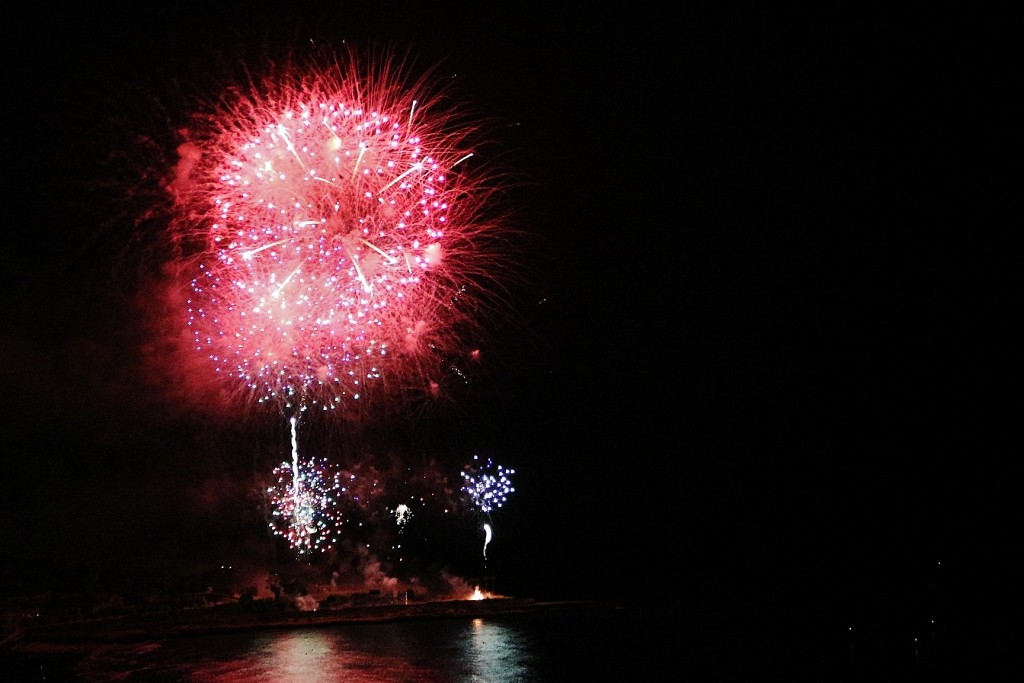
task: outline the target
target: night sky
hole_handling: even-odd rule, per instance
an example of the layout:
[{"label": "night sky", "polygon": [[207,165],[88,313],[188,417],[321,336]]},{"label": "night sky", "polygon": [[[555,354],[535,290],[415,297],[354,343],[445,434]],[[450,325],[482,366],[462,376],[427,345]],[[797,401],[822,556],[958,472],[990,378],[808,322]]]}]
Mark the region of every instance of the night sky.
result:
[{"label": "night sky", "polygon": [[[516,469],[516,492],[495,516],[490,569],[516,594],[630,600],[656,596],[659,610],[706,615],[726,634],[780,621],[841,643],[850,624],[910,635],[937,609],[962,632],[998,643],[1020,594],[1021,484],[1012,322],[1018,315],[1019,249],[1011,246],[1009,143],[1013,96],[1001,17],[868,12],[841,5],[819,13],[742,4],[716,11],[634,5],[573,10],[484,3],[249,3],[160,4],[100,3],[73,12],[23,9],[4,45],[5,136],[2,329],[3,475],[0,479],[0,552],[12,586],[100,575],[111,566],[201,564],[269,541],[245,488],[266,460],[287,457],[287,433],[276,416],[248,407],[228,423],[182,406],[152,372],[146,279],[160,269],[160,218],[142,215],[149,197],[131,184],[132,175],[165,173],[173,133],[188,112],[188,93],[208,89],[221,63],[326,46],[391,45],[438,69],[481,109],[502,123],[495,140],[523,179],[511,195],[517,220],[530,235],[513,310],[493,321],[494,369],[455,401],[391,416],[381,430],[398,450],[459,462],[477,452]],[[343,447],[352,427],[323,429],[325,447]],[[471,534],[453,559],[478,552]]]}]

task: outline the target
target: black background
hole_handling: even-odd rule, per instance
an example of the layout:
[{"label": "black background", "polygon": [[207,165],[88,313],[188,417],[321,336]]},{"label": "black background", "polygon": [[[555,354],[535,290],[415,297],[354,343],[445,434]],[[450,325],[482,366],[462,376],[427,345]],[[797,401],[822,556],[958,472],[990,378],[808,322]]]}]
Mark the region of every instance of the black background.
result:
[{"label": "black background", "polygon": [[146,7],[105,2],[80,10],[19,9],[5,45],[3,308],[3,463],[0,548],[14,592],[64,574],[93,576],[109,563],[207,553],[245,523],[199,521],[194,509],[198,489],[215,508],[218,489],[253,461],[201,449],[213,428],[195,415],[171,417],[133,376],[137,346],[134,277],[159,221],[130,226],[139,204],[108,171],[141,148],[140,135],[160,140],[184,83],[223,55],[268,56],[310,40],[329,45],[393,44],[441,66],[482,109],[508,123],[502,138],[527,181],[516,201],[535,246],[522,257],[529,286],[520,303],[523,325],[500,329],[508,354],[480,396],[467,398],[451,422],[432,414],[430,433],[488,453],[517,470],[517,493],[494,518],[493,572],[516,594],[634,601],[717,644],[769,642],[800,660],[847,656],[851,626],[909,667],[914,642],[937,617],[948,647],[978,667],[1005,661],[1019,646],[1020,517],[1014,319],[1019,319],[1016,214],[1009,211],[1019,161],[1009,153],[1016,87],[1005,57],[1009,23],[1003,17],[865,10],[835,2],[819,12],[740,3],[715,11],[633,5],[573,10],[518,4],[255,2]]}]

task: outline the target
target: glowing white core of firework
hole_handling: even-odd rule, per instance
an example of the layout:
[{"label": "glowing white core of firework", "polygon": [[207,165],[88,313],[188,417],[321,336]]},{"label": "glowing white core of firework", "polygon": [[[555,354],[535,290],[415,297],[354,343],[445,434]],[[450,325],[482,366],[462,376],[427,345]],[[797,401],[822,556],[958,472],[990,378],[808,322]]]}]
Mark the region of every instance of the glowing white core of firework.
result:
[{"label": "glowing white core of firework", "polygon": [[486,549],[492,538],[492,530],[489,524],[483,524],[483,529],[485,533],[485,538],[483,548],[483,556],[486,561]]},{"label": "glowing white core of firework", "polygon": [[411,509],[404,503],[397,506],[394,512],[397,523],[400,527],[407,523],[412,514]]}]

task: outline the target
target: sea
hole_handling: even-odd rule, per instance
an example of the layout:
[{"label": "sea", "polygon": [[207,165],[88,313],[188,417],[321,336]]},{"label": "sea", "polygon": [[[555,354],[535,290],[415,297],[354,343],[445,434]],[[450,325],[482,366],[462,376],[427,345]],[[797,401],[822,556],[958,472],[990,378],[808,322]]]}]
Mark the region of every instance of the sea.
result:
[{"label": "sea", "polygon": [[643,630],[629,610],[611,608],[508,614],[491,616],[299,627],[189,636],[143,642],[98,645],[75,651],[10,651],[0,654],[0,679],[6,683],[45,681],[78,681],[89,683],[116,681],[240,683],[394,682],[399,683],[503,683],[545,681],[574,681],[631,680],[643,668],[637,635]]},{"label": "sea", "polygon": [[781,676],[786,680],[847,681],[902,681],[1019,680],[1024,670],[1024,643],[1019,630],[970,628],[962,632],[925,631],[915,636],[898,629],[879,628],[863,635],[825,619],[760,619],[734,611],[718,613],[668,601],[644,609],[599,605],[587,608],[387,622],[316,625],[185,636],[141,642],[97,644],[73,649],[0,647],[0,683],[71,682],[98,683],[129,681],[223,683],[488,683],[642,681],[749,681]]}]

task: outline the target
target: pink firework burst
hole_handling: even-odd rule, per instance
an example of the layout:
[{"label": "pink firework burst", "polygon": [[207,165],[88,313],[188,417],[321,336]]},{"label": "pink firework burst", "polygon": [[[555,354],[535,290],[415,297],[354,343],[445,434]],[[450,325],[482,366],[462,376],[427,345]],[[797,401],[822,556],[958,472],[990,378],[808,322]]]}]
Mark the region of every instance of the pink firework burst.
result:
[{"label": "pink firework burst", "polygon": [[444,93],[425,79],[411,83],[385,59],[376,69],[362,70],[354,59],[346,66],[334,62],[327,68],[291,65],[233,90],[197,121],[179,150],[180,161],[168,188],[175,197],[174,235],[189,246],[187,320],[194,348],[208,359],[213,374],[250,400],[300,408],[342,409],[371,393],[440,393],[445,374],[479,356],[471,342],[483,311],[498,307],[509,265],[501,260],[508,228],[494,209],[498,175],[482,171],[473,151],[480,127],[459,108],[444,108]]}]

